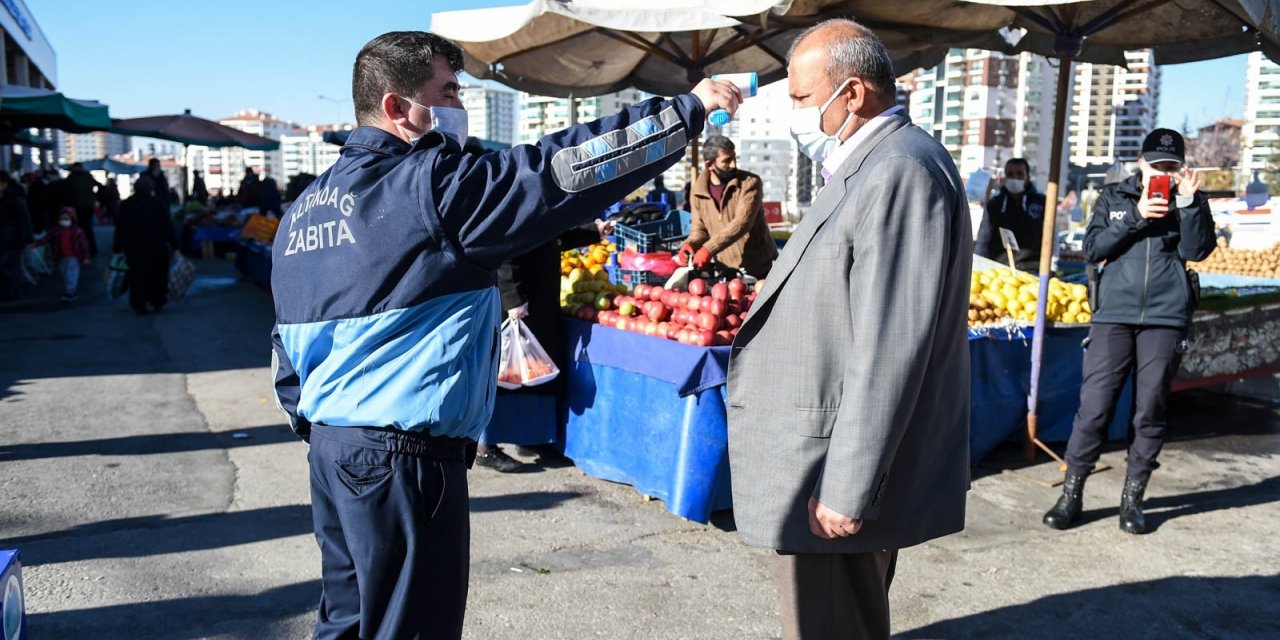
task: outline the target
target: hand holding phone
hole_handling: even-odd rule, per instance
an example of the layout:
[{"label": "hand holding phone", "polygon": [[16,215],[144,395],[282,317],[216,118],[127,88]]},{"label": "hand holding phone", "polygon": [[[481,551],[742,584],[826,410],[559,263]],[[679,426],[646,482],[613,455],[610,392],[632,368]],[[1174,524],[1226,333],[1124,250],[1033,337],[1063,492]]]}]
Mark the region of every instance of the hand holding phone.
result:
[{"label": "hand holding phone", "polygon": [[1171,199],[1172,183],[1170,176],[1163,174],[1158,174],[1150,177],[1148,189],[1148,198],[1153,199],[1159,198],[1167,202]]},{"label": "hand holding phone", "polygon": [[1147,219],[1163,218],[1168,214],[1172,188],[1170,176],[1161,174],[1150,176],[1142,197],[1138,204],[1139,213]]}]

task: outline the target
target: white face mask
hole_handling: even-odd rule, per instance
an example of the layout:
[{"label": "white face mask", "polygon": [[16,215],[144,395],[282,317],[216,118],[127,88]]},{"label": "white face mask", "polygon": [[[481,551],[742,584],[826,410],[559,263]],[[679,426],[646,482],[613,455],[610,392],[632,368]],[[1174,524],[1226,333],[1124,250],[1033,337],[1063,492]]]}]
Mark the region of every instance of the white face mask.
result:
[{"label": "white face mask", "polygon": [[843,89],[853,79],[849,78],[844,81],[821,107],[809,107],[793,110],[790,116],[790,132],[802,152],[815,162],[821,162],[830,156],[841,144],[838,134],[848,126],[853,117],[851,112],[834,135],[827,134],[821,129],[822,117],[825,112],[840,94]]},{"label": "white face mask", "polygon": [[[460,147],[465,146],[469,131],[469,121],[466,109],[436,106],[427,107],[407,98],[403,98],[414,105],[428,110],[431,120],[431,130],[453,138],[457,141]],[[411,145],[416,143],[423,136],[419,136],[408,139]]]},{"label": "white face mask", "polygon": [[1016,195],[1023,193],[1026,185],[1024,180],[1016,179],[1006,179],[1004,182],[1005,189],[1010,193]]},{"label": "white face mask", "polygon": [[58,224],[62,227],[68,227],[72,226],[72,221],[67,219],[61,219]]}]

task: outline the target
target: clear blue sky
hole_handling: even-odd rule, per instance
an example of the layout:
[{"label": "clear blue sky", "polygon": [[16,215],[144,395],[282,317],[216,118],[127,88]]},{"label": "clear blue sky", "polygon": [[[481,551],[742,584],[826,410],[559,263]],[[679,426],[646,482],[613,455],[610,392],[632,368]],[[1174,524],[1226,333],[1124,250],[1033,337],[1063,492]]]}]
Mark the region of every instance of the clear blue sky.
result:
[{"label": "clear blue sky", "polygon": [[[251,107],[304,124],[351,120],[350,71],[356,52],[371,38],[388,30],[427,29],[431,12],[524,3],[518,0],[141,0],[124,3],[90,3],[79,0],[27,0],[30,9],[58,55],[59,88],[72,97],[96,99],[109,105],[114,118],[177,113],[186,108],[203,117],[220,118]],[[1193,128],[1226,116],[1242,115],[1245,57],[1239,56],[1230,59],[1165,67],[1159,109],[1160,125],[1180,129],[1185,118]],[[317,98],[322,95],[344,101],[340,105]]]}]

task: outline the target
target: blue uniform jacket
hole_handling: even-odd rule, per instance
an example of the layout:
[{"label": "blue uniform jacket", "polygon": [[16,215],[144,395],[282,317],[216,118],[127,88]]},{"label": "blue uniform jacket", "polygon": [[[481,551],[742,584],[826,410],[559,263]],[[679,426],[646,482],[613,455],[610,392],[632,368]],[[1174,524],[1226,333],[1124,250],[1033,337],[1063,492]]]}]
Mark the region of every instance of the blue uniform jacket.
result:
[{"label": "blue uniform jacket", "polygon": [[463,154],[454,139],[431,131],[411,145],[379,129],[363,126],[352,132],[336,164],[305,190],[282,219],[273,247],[272,290],[277,314],[272,343],[276,399],[298,435],[307,438],[312,424],[346,427],[388,427],[446,437],[476,437],[490,418],[495,393],[500,307],[494,271],[505,261],[586,222],[675,163],[682,155],[690,137],[700,134],[705,116],[700,100],[687,94],[666,101],[651,99],[619,113],[545,137],[537,143],[479,155]]}]

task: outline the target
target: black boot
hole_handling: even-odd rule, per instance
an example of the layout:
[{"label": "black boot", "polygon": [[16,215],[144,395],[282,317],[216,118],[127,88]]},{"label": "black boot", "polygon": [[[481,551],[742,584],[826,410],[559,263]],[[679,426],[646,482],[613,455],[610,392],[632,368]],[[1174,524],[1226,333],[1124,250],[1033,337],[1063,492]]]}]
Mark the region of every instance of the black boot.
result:
[{"label": "black boot", "polygon": [[478,465],[490,468],[503,473],[508,473],[519,472],[525,470],[525,464],[512,458],[508,455],[498,446],[485,447],[486,450],[478,452],[475,461]]},{"label": "black boot", "polygon": [[1133,534],[1143,534],[1147,532],[1142,504],[1149,479],[1149,476],[1139,476],[1126,478],[1119,510],[1119,525],[1121,530]]},{"label": "black boot", "polygon": [[1087,475],[1075,475],[1068,473],[1065,477],[1063,485],[1063,492],[1054,507],[1045,514],[1042,520],[1045,525],[1051,528],[1061,530],[1069,528],[1079,520],[1082,510],[1082,494]]}]

